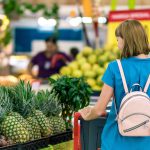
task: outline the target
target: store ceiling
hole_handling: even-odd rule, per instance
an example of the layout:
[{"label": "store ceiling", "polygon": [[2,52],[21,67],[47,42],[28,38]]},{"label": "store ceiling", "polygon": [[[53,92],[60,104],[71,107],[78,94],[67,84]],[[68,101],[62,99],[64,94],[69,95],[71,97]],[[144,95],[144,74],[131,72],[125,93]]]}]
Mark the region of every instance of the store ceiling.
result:
[{"label": "store ceiling", "polygon": [[[31,2],[32,4],[43,3],[49,6],[53,3],[57,3],[65,5],[70,5],[75,4],[76,0],[20,0],[23,2]],[[150,0],[136,0],[136,5],[150,5]],[[101,1],[101,6],[110,5],[111,1],[112,0],[98,0]],[[118,0],[118,5],[127,5],[128,1],[129,0]],[[81,2],[83,0],[77,0]]]}]

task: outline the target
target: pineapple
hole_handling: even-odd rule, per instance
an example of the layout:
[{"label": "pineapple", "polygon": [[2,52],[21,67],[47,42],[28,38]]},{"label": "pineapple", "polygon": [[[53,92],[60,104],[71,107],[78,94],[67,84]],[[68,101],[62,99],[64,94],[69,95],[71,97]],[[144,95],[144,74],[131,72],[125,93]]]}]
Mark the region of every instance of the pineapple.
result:
[{"label": "pineapple", "polygon": [[43,136],[47,136],[52,134],[52,130],[50,126],[47,118],[46,117],[41,111],[37,110],[36,110],[33,115],[33,118],[34,116],[37,121],[40,127],[41,131],[41,135]]},{"label": "pineapple", "polygon": [[9,117],[5,117],[7,118],[2,122],[1,127],[3,130],[2,129],[2,134],[3,134],[8,138],[12,140],[14,141],[12,142],[19,143],[23,143],[29,141],[29,133],[27,129],[23,127],[21,123],[18,122],[16,118],[12,116],[7,116]]},{"label": "pineapple", "polygon": [[22,124],[23,127],[28,130],[29,134],[29,138],[30,140],[34,140],[34,134],[33,130],[31,126],[28,122],[28,121],[25,120],[20,114],[16,112],[13,112],[8,115],[14,117],[17,121],[18,123]]},{"label": "pineapple", "polygon": [[30,125],[32,129],[33,134],[33,138],[36,139],[42,138],[41,137],[41,130],[39,125],[37,121],[34,117],[29,117],[26,119],[27,121]]},{"label": "pineapple", "polygon": [[37,94],[36,98],[36,102],[37,108],[43,112],[45,116],[46,115],[47,116],[49,121],[49,125],[51,126],[53,130],[53,134],[62,132],[66,131],[66,126],[64,120],[59,116],[61,112],[61,107],[58,103],[56,98],[54,98],[52,94],[51,95],[50,91],[46,90],[47,91],[39,91]]},{"label": "pineapple", "polygon": [[[27,85],[24,81],[20,81],[20,83],[15,87],[14,91],[14,95],[15,95],[13,100],[14,104],[14,111],[18,112],[19,113],[25,118],[31,117],[29,118],[31,119],[27,119],[29,125],[30,123],[32,130],[36,131],[38,134],[32,132],[30,137],[35,137],[40,138],[40,134],[38,129],[37,126],[41,127],[40,128],[40,131],[42,136],[46,136],[51,134],[51,128],[49,126],[47,118],[45,117],[43,113],[37,110],[35,110],[35,94],[32,89],[31,85],[28,82]],[[34,124],[37,123],[38,121],[38,124]],[[35,120],[36,118],[37,122]],[[36,130],[37,128],[37,132]]]},{"label": "pineapple", "polygon": [[17,112],[24,117],[26,117],[30,115],[31,115],[34,110],[34,104],[35,106],[34,100],[35,94],[32,89],[31,85],[28,82],[27,84],[23,81],[20,80],[19,84],[15,87],[14,87],[12,92],[14,96],[12,102],[13,100],[13,108],[14,112]]},{"label": "pineapple", "polygon": [[10,95],[10,93],[12,89],[10,88],[0,87],[0,117],[1,129],[1,133],[8,138],[12,140],[16,143],[20,143],[25,142],[29,140],[29,134],[27,130],[23,127],[21,123],[18,122],[15,118],[16,117],[8,116],[8,115],[12,110],[12,105]]},{"label": "pineapple", "polygon": [[[14,97],[12,101],[13,101],[13,110],[16,111],[10,114],[10,115],[15,117],[18,121],[22,123],[23,127],[27,129],[29,133],[30,140],[36,139],[41,137],[41,134],[38,129],[39,126],[37,122],[35,122],[35,119],[29,116],[31,116],[33,114],[34,110],[34,100],[35,94],[32,90],[32,88],[30,84],[28,82],[27,85],[24,81],[20,81],[19,83],[13,90]],[[30,117],[30,119],[24,120],[29,117]],[[38,133],[38,138],[37,136]]]},{"label": "pineapple", "polygon": [[53,116],[49,117],[49,125],[50,123],[53,128],[53,134],[62,133],[60,132],[65,132],[66,130],[66,126],[65,122],[62,117],[56,116]]}]

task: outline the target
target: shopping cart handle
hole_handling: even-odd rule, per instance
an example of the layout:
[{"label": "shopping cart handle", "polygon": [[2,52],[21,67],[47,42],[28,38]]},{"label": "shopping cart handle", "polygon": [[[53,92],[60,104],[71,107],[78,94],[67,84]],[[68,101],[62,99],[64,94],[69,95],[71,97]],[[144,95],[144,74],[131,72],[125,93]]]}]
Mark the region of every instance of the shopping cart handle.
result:
[{"label": "shopping cart handle", "polygon": [[78,121],[80,117],[81,119],[81,114],[79,112],[75,112],[74,115],[74,136],[78,136]]},{"label": "shopping cart handle", "polygon": [[[77,122],[82,119],[82,117],[80,113],[79,112],[75,112],[74,115],[74,131],[73,129],[74,137],[74,150],[81,150],[82,149],[80,135],[80,122]],[[103,115],[99,117],[101,118],[106,118],[108,114],[105,112],[102,114]]]},{"label": "shopping cart handle", "polygon": [[80,124],[78,124],[78,121],[80,117],[81,119],[81,114],[79,112],[75,112],[74,115],[74,150],[81,150],[80,143]]}]

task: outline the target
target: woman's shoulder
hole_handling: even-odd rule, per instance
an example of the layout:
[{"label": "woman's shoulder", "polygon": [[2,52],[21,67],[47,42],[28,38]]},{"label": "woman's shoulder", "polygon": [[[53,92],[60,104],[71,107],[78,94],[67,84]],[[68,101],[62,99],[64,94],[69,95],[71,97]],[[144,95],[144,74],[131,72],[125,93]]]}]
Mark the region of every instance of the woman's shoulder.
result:
[{"label": "woman's shoulder", "polygon": [[[117,68],[118,71],[118,67],[117,58],[116,60],[111,61],[108,65],[108,69],[109,67],[111,71],[114,72],[115,72]],[[127,64],[128,60],[129,59],[124,58],[126,59],[118,59],[119,60],[120,60],[122,65],[124,66],[124,64]]]},{"label": "woman's shoulder", "polygon": [[[124,64],[127,63],[127,65],[130,61],[132,63],[135,62],[149,62],[150,64],[150,58],[144,58],[132,57],[128,57],[130,58],[125,58],[119,59],[123,65]],[[110,65],[112,67],[113,65],[113,67],[117,65],[117,59],[112,61],[109,63],[109,67]]]},{"label": "woman's shoulder", "polygon": [[117,66],[117,60],[112,60],[114,61],[109,62],[108,66],[111,68],[113,68]]},{"label": "woman's shoulder", "polygon": [[[150,58],[142,58],[132,57],[128,57],[130,58],[126,58],[120,59],[121,63],[124,69],[125,68],[126,69],[134,66],[139,67],[141,67],[141,65],[144,66],[142,65],[149,66],[150,66]],[[115,61],[111,61],[108,65],[108,67],[112,72],[116,72],[116,68],[118,71],[118,65],[117,60],[113,60]]]}]

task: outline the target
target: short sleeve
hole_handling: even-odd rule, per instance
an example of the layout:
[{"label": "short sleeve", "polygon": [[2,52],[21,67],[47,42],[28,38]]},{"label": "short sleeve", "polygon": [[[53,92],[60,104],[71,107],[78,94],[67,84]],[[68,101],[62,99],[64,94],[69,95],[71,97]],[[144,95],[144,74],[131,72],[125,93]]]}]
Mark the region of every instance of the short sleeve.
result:
[{"label": "short sleeve", "polygon": [[114,84],[115,82],[114,79],[115,81],[114,74],[112,71],[111,66],[112,68],[111,64],[109,64],[102,78],[102,81],[106,84],[113,88],[114,88]]}]

